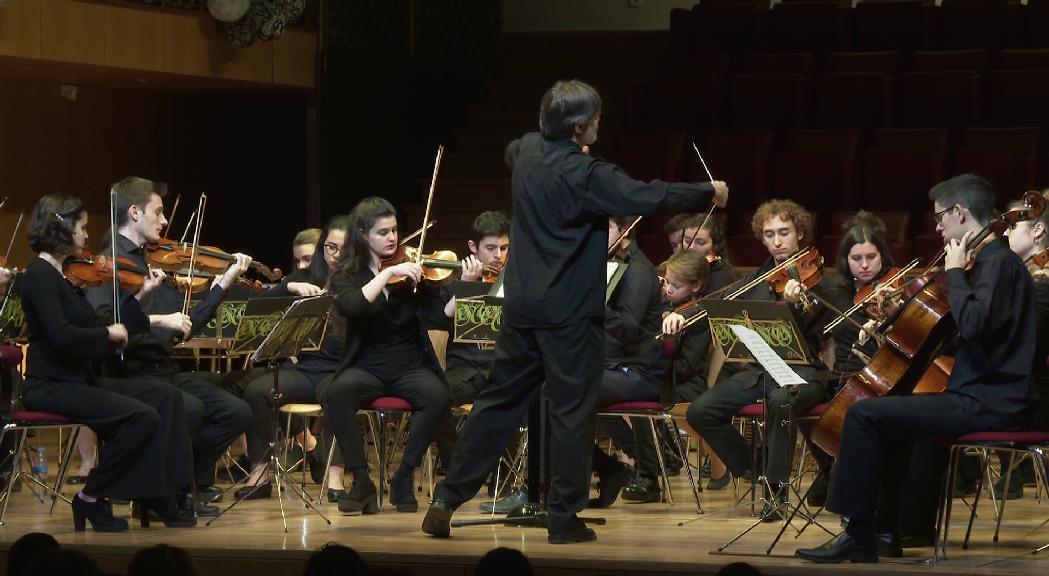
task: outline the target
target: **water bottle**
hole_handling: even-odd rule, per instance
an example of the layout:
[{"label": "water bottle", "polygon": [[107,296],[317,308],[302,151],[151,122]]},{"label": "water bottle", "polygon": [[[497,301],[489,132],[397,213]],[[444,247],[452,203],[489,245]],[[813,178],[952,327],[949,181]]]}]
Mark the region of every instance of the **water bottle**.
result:
[{"label": "water bottle", "polygon": [[32,470],[33,474],[46,483],[48,475],[48,465],[44,446],[37,447],[37,457],[32,466]]}]

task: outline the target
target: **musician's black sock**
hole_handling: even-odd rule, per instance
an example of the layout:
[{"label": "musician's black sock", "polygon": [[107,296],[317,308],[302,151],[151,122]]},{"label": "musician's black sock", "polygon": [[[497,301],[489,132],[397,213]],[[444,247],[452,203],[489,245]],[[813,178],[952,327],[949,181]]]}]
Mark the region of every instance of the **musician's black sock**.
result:
[{"label": "musician's black sock", "polygon": [[849,535],[859,540],[869,540],[873,539],[874,531],[873,533],[874,526],[873,522],[868,519],[850,518],[846,530]]}]

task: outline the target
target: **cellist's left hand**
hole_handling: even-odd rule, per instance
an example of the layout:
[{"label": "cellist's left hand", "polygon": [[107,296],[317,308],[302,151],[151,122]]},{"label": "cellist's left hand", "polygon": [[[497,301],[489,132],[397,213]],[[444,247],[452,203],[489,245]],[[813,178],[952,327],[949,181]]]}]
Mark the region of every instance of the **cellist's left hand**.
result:
[{"label": "cellist's left hand", "polygon": [[794,304],[798,303],[801,299],[804,288],[803,284],[794,279],[790,279],[785,283],[783,294],[784,299],[787,303]]},{"label": "cellist's left hand", "polygon": [[945,270],[949,270],[955,268],[965,268],[969,259],[968,255],[969,249],[968,245],[972,238],[977,232],[973,230],[969,230],[960,240],[951,240],[946,247],[945,262]]}]

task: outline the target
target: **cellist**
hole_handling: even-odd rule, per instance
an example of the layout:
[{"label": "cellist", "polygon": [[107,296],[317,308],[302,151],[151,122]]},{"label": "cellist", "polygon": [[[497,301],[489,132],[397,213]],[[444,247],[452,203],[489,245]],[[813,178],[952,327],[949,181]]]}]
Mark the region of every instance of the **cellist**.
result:
[{"label": "cellist", "polygon": [[838,459],[827,508],[850,519],[845,531],[815,549],[799,549],[795,555],[816,562],[877,562],[879,554],[874,529],[878,491],[902,483],[911,442],[934,438],[953,437],[979,430],[1014,430],[1023,425],[1022,414],[1028,403],[1031,367],[1036,344],[1036,330],[1033,285],[1021,259],[1009,250],[1005,241],[991,234],[976,247],[969,244],[994,217],[994,192],[989,182],[977,176],[966,173],[935,185],[928,194],[934,205],[936,227],[947,244],[945,262],[950,313],[958,328],[958,347],[946,394],[873,397],[853,404],[846,413]]}]

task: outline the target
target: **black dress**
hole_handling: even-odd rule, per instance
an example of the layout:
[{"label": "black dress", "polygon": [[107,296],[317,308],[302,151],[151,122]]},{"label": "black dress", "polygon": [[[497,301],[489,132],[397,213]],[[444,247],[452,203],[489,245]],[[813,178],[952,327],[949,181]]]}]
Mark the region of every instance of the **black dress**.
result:
[{"label": "black dress", "polygon": [[[92,429],[102,442],[97,465],[88,476],[83,492],[91,496],[136,499],[164,497],[189,483],[188,445],[171,439],[187,438],[180,393],[168,386],[146,379],[95,378],[91,366],[112,351],[107,339],[107,327],[111,319],[98,316],[79,288],[74,287],[47,261],[36,257],[27,268],[22,279],[22,302],[28,328],[27,376],[21,399],[26,409],[61,414]],[[130,332],[148,328],[148,320],[138,308],[135,298],[125,298],[121,305],[122,318]]]}]

